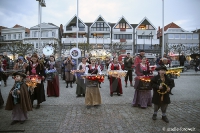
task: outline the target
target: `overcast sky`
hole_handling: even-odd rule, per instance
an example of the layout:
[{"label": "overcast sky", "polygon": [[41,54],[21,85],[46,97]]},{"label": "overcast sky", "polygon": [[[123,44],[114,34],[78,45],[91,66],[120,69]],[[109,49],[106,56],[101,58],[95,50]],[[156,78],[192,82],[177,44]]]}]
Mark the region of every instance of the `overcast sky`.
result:
[{"label": "overcast sky", "polygon": [[[79,0],[79,18],[84,22],[94,22],[100,14],[108,22],[116,23],[120,18],[123,15],[129,23],[134,24],[138,24],[145,16],[149,19],[152,24],[158,28],[158,26],[162,26],[162,0]],[[29,28],[38,24],[38,2],[35,0],[0,0],[0,26],[4,26],[10,28],[17,24]],[[197,28],[200,29],[200,0],[165,0],[164,4],[165,16],[164,25],[174,22],[175,23],[184,29],[189,31],[194,30]],[[46,4],[46,7],[42,8],[42,22],[49,22],[54,24],[58,26],[61,24],[65,25],[76,13],[76,0],[45,0]]]}]

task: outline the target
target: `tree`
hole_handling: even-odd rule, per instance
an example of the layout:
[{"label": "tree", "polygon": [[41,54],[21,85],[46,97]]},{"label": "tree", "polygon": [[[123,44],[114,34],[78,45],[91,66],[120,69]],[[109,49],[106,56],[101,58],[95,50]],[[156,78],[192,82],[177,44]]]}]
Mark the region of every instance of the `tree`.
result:
[{"label": "tree", "polygon": [[111,42],[113,43],[109,44],[109,47],[106,51],[106,53],[107,55],[111,53],[112,54],[117,54],[118,57],[121,53],[121,50],[125,50],[126,44],[126,42]]},{"label": "tree", "polygon": [[13,43],[6,44],[6,48],[7,52],[9,52],[13,55],[13,59],[15,59],[15,55],[19,53],[23,54],[24,55],[25,55],[31,51],[33,50],[33,44],[24,44],[21,42],[11,42]]},{"label": "tree", "polygon": [[85,56],[85,52],[87,51],[88,52],[92,50],[93,50],[93,48],[92,44],[86,43],[79,43],[78,46],[78,48],[84,52],[84,58]]}]

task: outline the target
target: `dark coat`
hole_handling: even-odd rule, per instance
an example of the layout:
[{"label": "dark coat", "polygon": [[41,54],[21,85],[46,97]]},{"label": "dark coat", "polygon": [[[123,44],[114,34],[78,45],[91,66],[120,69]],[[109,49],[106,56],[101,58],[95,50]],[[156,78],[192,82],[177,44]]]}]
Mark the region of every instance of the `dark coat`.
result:
[{"label": "dark coat", "polygon": [[185,56],[184,55],[180,55],[182,56],[179,56],[179,61],[181,62],[185,62],[186,60]]},{"label": "dark coat", "polygon": [[133,61],[131,57],[130,60],[127,56],[125,59],[124,57],[124,69],[127,70],[132,70]]},{"label": "dark coat", "polygon": [[[161,75],[157,75],[155,76],[151,79],[150,84],[153,89],[153,94],[152,103],[156,104],[160,104],[161,102],[161,96],[157,91],[159,88],[160,83],[162,82],[160,76]],[[171,89],[176,85],[174,85],[172,80],[166,75],[165,76],[165,84]],[[168,91],[165,95],[164,93],[163,102],[163,103],[168,104],[170,104],[171,100],[170,102],[169,92]]]},{"label": "dark coat", "polygon": [[[28,88],[26,84],[24,83],[23,83],[20,88],[20,103],[19,101],[21,109],[26,112],[28,111],[32,111],[32,106],[28,91]],[[6,104],[5,109],[6,110],[12,110],[14,107],[14,101],[12,96],[13,95],[9,93]],[[11,90],[11,91],[15,89],[15,87],[14,89],[15,84],[12,89]]]}]

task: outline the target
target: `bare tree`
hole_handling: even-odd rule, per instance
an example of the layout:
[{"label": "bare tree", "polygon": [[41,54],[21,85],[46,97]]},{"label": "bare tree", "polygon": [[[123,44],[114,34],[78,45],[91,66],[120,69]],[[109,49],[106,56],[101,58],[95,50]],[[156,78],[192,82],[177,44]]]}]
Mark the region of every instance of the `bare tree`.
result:
[{"label": "bare tree", "polygon": [[121,53],[121,50],[125,50],[126,44],[128,42],[111,42],[113,43],[109,44],[109,47],[106,51],[107,56],[109,54],[117,54],[118,57]]}]

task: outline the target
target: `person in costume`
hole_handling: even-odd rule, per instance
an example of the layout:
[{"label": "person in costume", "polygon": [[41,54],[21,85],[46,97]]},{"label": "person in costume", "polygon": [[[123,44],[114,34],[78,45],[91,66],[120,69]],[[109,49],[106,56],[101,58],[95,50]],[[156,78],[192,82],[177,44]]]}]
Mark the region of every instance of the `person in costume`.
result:
[{"label": "person in costume", "polygon": [[162,120],[166,122],[167,123],[169,123],[169,121],[166,115],[167,108],[171,101],[170,100],[169,93],[171,88],[172,89],[174,86],[174,84],[166,74],[167,69],[166,66],[160,66],[161,67],[157,68],[158,72],[159,70],[158,75],[157,75],[152,78],[150,82],[150,85],[153,89],[153,93],[152,102],[154,105],[154,113],[152,117],[153,120],[156,120],[157,118],[157,113],[159,109],[160,108],[161,108],[162,114]]},{"label": "person in costume", "polygon": [[65,68],[65,80],[67,84],[66,88],[68,88],[68,84],[70,83],[70,87],[72,88],[72,84],[74,77],[74,76],[71,72],[72,69],[73,71],[73,67],[74,67],[76,63],[75,64],[75,59],[74,61],[70,55],[69,55],[64,62]]},{"label": "person in costume", "polygon": [[0,72],[1,70],[0,75],[1,73],[0,77],[1,75],[0,81],[0,83],[2,79],[4,82],[4,87],[8,86],[7,85],[7,80],[9,76],[10,75],[5,74],[4,72],[4,70],[5,72],[8,67],[9,66],[7,60],[9,58],[7,58],[2,55],[0,55],[1,68]]},{"label": "person in costume", "polygon": [[26,74],[30,76],[38,76],[40,80],[41,78],[41,83],[37,83],[37,85],[34,89],[34,92],[30,92],[30,94],[32,105],[33,105],[34,100],[37,100],[37,104],[36,109],[39,109],[40,107],[40,103],[44,102],[45,100],[46,102],[45,95],[44,86],[43,82],[44,76],[44,68],[43,64],[39,63],[38,60],[38,56],[35,52],[31,57],[31,60],[29,64],[26,69]]},{"label": "person in costume", "polygon": [[15,81],[15,83],[8,96],[5,108],[5,110],[12,110],[12,121],[11,125],[16,124],[18,122],[20,122],[22,124],[28,119],[27,114],[28,111],[32,111],[32,107],[31,102],[28,91],[28,88],[26,84],[23,79],[27,78],[26,77],[26,75],[22,73],[18,72],[16,72],[13,74]]},{"label": "person in costume", "polygon": [[[86,90],[85,99],[85,103],[88,109],[92,106],[96,106],[101,104],[101,96],[99,88],[99,83],[98,81],[88,80],[86,78]],[[102,74],[101,71],[100,67],[96,65],[96,58],[94,57],[89,58],[91,59],[91,64],[87,66],[85,71],[85,75],[93,75]]]},{"label": "person in costume", "polygon": [[[119,97],[122,93],[123,94],[122,90],[122,86],[121,79],[116,77],[110,77],[110,96],[112,97],[114,92],[116,92]],[[121,67],[121,66],[118,62],[118,61],[117,57],[114,57],[113,60],[113,62],[109,64],[108,68],[108,72],[110,70],[122,70]]]},{"label": "person in costume", "polygon": [[87,65],[90,65],[86,62],[86,58],[84,57],[82,57],[82,62],[80,63],[79,64],[77,68],[77,70],[80,70],[76,73],[77,79],[76,84],[77,82],[76,93],[77,97],[78,97],[82,96],[80,95],[85,96],[85,92],[86,88],[84,80],[84,79],[80,76],[84,74],[85,70]]},{"label": "person in costume", "polygon": [[133,86],[132,81],[132,69],[133,61],[131,57],[130,58],[130,53],[127,53],[127,55],[124,59],[124,70],[127,70],[128,71],[126,76],[125,79],[125,87],[127,87],[127,82],[129,78],[130,84],[130,86]]},{"label": "person in costume", "polygon": [[147,108],[147,106],[152,106],[151,91],[152,90],[140,90],[141,85],[139,84],[140,82],[140,76],[148,75],[149,73],[148,71],[149,67],[147,63],[147,58],[144,56],[142,56],[142,60],[141,63],[137,64],[136,68],[135,69],[135,73],[137,76],[135,79],[135,85],[134,83],[135,92],[132,105],[135,107],[140,106],[142,108]]},{"label": "person in costume", "polygon": [[23,72],[25,72],[26,68],[28,65],[25,61],[23,56],[21,55],[20,55],[17,60],[17,61],[14,66],[13,70],[19,70]]},{"label": "person in costume", "polygon": [[52,54],[50,57],[50,62],[49,60],[46,64],[46,72],[52,71],[54,75],[53,79],[52,80],[48,80],[47,85],[47,93],[48,97],[50,96],[54,96],[59,97],[59,81],[58,74],[56,70],[55,63],[55,58]]}]

